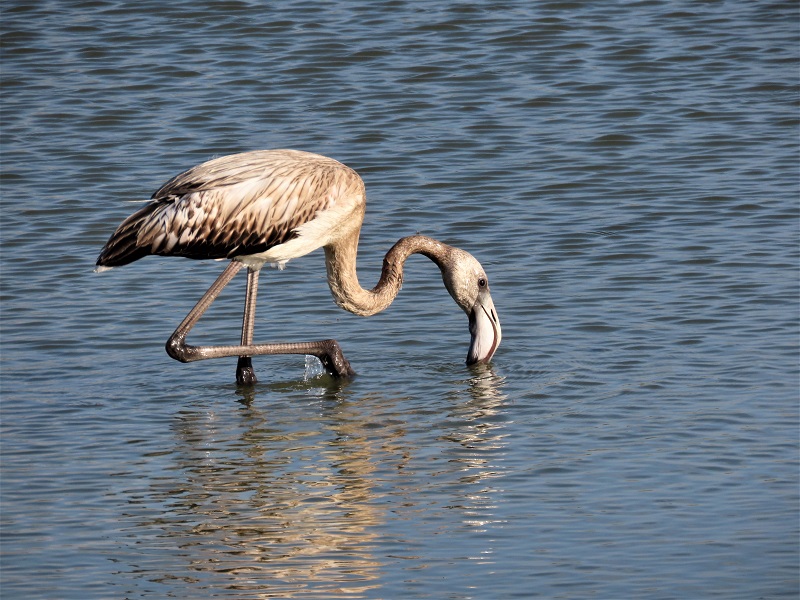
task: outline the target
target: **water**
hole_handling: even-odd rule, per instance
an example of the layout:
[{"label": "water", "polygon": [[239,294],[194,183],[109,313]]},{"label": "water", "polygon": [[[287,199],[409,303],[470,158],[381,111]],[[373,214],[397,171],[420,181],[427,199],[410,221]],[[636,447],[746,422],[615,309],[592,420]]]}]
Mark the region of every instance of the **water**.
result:
[{"label": "water", "polygon": [[[7,598],[275,597],[380,598],[797,598],[798,592],[798,11],[796,3],[686,2],[317,3],[133,2],[4,2],[2,17],[2,593]],[[251,392],[235,387],[233,359],[180,365],[165,356],[163,342],[224,265],[153,257],[99,276],[91,272],[98,251],[117,224],[172,175],[213,155],[280,146],[321,152],[354,166],[366,180],[369,201],[359,260],[362,284],[375,283],[383,254],[398,237],[419,231],[471,251],[486,267],[503,327],[503,343],[490,368],[466,369],[467,320],[448,297],[433,264],[418,256],[409,262],[404,290],[389,311],[366,320],[342,312],[331,303],[320,252],[263,275],[255,340],[338,338],[359,376],[342,384],[306,371],[302,357],[254,359],[261,383]],[[237,339],[245,278],[238,277],[191,334],[195,342],[231,342]]]}]

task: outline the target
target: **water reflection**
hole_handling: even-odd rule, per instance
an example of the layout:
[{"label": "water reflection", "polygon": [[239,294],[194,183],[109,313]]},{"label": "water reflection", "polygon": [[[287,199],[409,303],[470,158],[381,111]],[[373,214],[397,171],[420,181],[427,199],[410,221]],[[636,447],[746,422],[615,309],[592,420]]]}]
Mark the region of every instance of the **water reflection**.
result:
[{"label": "water reflection", "polygon": [[[364,434],[357,420],[342,419],[339,426],[329,427],[323,414],[309,417],[309,411],[286,409],[279,414],[245,399],[237,422],[223,422],[213,410],[185,410],[178,415],[174,425],[176,444],[172,457],[180,477],[177,485],[157,494],[166,511],[144,527],[162,527],[165,536],[173,539],[185,564],[175,566],[178,570],[195,574],[199,583],[209,578],[217,588],[222,580],[226,588],[261,592],[266,596],[294,597],[312,591],[330,596],[366,593],[378,575],[379,563],[372,554],[375,531],[383,516],[374,492],[374,443]],[[321,401],[340,411],[342,400],[335,391]]]},{"label": "water reflection", "polygon": [[[485,367],[454,383],[432,403],[415,410],[412,399],[371,392],[355,398],[346,385],[298,382],[268,386],[237,390],[240,400],[239,408],[200,399],[174,416],[174,447],[162,454],[166,464],[164,477],[152,476],[132,537],[140,544],[169,553],[169,559],[137,565],[139,573],[150,581],[172,586],[179,580],[203,589],[247,590],[256,597],[359,596],[375,589],[385,563],[396,558],[420,531],[407,531],[386,541],[394,523],[420,519],[421,511],[438,524],[449,522],[462,534],[481,536],[479,544],[468,551],[471,558],[488,561],[494,553],[491,539],[483,534],[504,522],[496,513],[498,488],[492,482],[504,473],[505,445],[504,378]],[[256,397],[268,394],[269,402]]]},{"label": "water reflection", "polygon": [[[492,562],[496,535],[485,535],[503,526],[505,519],[498,514],[498,506],[503,489],[494,482],[506,473],[503,461],[506,451],[506,421],[503,409],[508,397],[502,392],[505,378],[496,374],[490,365],[473,369],[473,376],[466,381],[466,386],[454,399],[451,417],[456,421],[450,431],[442,437],[456,445],[447,450],[449,464],[458,468],[458,486],[453,489],[452,503],[449,508],[462,511],[461,524],[474,536],[477,543],[469,546],[469,559],[485,563]],[[471,399],[464,403],[464,391]]]},{"label": "water reflection", "polygon": [[[480,365],[479,368],[472,368],[473,376],[465,381],[466,388],[455,388],[450,395],[453,406],[451,416],[464,421],[463,426],[443,437],[457,442],[466,448],[498,449],[502,447],[504,421],[499,417],[507,397],[502,391],[505,378],[496,374],[490,365]],[[470,399],[464,403],[465,391]]]},{"label": "water reflection", "polygon": [[479,364],[471,367],[472,377],[467,380],[467,390],[473,399],[473,406],[479,405],[484,406],[495,414],[500,405],[504,403],[508,396],[502,390],[505,384],[505,377],[496,374],[492,365]]}]

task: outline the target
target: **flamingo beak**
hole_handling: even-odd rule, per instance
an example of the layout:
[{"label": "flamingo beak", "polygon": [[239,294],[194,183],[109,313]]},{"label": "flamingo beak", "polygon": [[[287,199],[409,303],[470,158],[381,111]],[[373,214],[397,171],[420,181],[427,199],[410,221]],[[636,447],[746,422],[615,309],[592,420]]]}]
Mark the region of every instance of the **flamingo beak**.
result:
[{"label": "flamingo beak", "polygon": [[487,290],[478,295],[478,299],[468,313],[469,321],[469,329],[471,336],[471,341],[466,361],[467,366],[479,363],[488,363],[499,346],[502,336],[500,323],[491,297]]}]

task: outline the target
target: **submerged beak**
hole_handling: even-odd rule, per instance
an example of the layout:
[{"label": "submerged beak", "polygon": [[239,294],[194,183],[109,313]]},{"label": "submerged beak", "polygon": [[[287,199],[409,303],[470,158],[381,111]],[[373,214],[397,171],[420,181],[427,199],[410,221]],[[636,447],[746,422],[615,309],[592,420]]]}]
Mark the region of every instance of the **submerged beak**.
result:
[{"label": "submerged beak", "polygon": [[471,336],[471,341],[466,361],[467,365],[489,362],[499,345],[502,337],[500,323],[490,295],[487,291],[479,295],[474,305],[468,313],[469,321],[469,329]]}]

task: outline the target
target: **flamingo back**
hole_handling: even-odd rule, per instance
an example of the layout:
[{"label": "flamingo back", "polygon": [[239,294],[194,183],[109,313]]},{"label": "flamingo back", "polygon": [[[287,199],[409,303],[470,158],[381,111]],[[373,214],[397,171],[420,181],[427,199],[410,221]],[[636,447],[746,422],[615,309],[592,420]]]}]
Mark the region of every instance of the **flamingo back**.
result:
[{"label": "flamingo back", "polygon": [[355,171],[335,160],[316,154],[291,150],[261,150],[226,156],[205,162],[175,176],[154,193],[149,203],[122,222],[101,251],[97,264],[100,269],[124,265],[148,255],[179,256],[195,259],[222,259],[256,255],[262,263],[272,259],[270,251],[297,238],[307,232],[302,244],[289,245],[286,252],[272,252],[280,263],[330,243],[342,219],[357,219],[359,229],[365,204],[364,184]]}]

